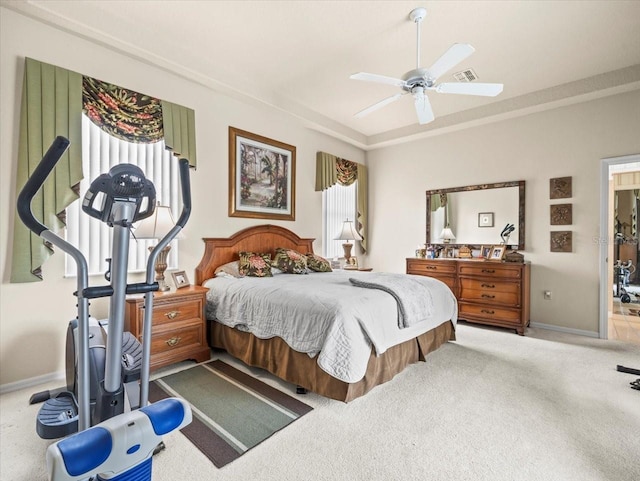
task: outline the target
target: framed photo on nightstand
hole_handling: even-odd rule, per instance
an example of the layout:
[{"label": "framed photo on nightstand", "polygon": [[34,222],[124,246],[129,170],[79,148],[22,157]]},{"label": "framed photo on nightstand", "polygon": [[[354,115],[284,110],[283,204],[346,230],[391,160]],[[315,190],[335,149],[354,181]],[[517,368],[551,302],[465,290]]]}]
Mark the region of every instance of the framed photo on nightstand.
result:
[{"label": "framed photo on nightstand", "polygon": [[187,276],[185,271],[177,271],[171,273],[176,289],[178,289],[189,286],[190,284]]}]

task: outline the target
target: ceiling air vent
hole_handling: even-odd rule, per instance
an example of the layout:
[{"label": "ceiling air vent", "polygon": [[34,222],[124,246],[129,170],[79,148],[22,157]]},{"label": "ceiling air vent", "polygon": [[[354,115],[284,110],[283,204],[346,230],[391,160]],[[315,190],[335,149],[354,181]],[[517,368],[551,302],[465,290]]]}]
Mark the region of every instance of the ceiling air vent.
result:
[{"label": "ceiling air vent", "polygon": [[459,82],[470,82],[476,80],[477,80],[477,76],[475,72],[471,69],[468,69],[454,74],[454,78]]}]

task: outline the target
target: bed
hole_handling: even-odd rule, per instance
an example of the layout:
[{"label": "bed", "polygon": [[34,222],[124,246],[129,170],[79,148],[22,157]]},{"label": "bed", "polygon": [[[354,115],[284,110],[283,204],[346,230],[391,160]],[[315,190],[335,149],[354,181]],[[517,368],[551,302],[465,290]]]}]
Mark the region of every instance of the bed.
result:
[{"label": "bed", "polygon": [[[350,286],[350,279],[367,279],[367,273],[341,271],[332,273],[314,273],[307,275],[282,274],[270,280],[245,278],[241,280],[218,279],[214,273],[218,267],[238,259],[240,251],[247,251],[274,254],[276,248],[292,249],[301,253],[313,253],[313,239],[302,238],[285,228],[273,225],[261,225],[245,229],[227,238],[204,238],[205,248],[204,254],[195,272],[195,282],[210,288],[207,303],[208,340],[211,348],[220,349],[249,365],[262,368],[284,380],[326,397],[347,402],[364,395],[374,387],[390,380],[410,364],[425,360],[426,355],[450,340],[455,340],[455,325],[457,314],[455,298],[448,288],[438,281],[433,308],[436,314],[428,326],[422,323],[402,329],[389,327],[390,323],[397,323],[398,306],[387,292]],[[379,312],[386,312],[385,319],[377,319],[374,324],[384,324],[386,332],[395,332],[390,340],[380,339],[380,334],[356,327],[353,322],[345,322],[346,330],[355,334],[342,337],[353,340],[355,354],[339,352],[339,356],[352,356],[358,359],[358,367],[353,374],[332,368],[327,353],[335,354],[328,344],[322,349],[309,340],[309,349],[292,348],[285,340],[286,336],[267,336],[261,331],[250,332],[246,325],[233,325],[221,313],[219,322],[215,318],[213,304],[220,310],[220,297],[228,289],[238,289],[241,283],[256,289],[265,288],[271,282],[282,282],[271,292],[282,292],[296,283],[307,283],[305,289],[299,289],[300,293],[312,291],[332,298],[331,289],[351,290],[352,296],[364,296],[363,301],[353,303],[361,307],[370,305]],[[329,284],[327,294],[313,286],[321,279]],[[361,345],[363,340],[369,347],[363,358]],[[390,304],[394,306],[395,316],[390,315]],[[287,319],[287,323],[295,326],[295,321]],[[368,337],[379,340],[375,345]],[[336,337],[334,332],[326,338]],[[343,338],[340,345],[346,344]]]}]

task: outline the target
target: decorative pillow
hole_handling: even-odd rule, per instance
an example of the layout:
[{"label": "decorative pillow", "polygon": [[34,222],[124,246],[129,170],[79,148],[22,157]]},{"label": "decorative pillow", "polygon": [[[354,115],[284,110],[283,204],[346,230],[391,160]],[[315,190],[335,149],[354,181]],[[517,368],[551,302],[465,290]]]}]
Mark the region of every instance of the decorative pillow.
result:
[{"label": "decorative pillow", "polygon": [[240,274],[252,277],[272,277],[271,266],[271,254],[263,254],[251,252],[240,252],[239,269]]},{"label": "decorative pillow", "polygon": [[286,273],[297,274],[306,274],[308,273],[306,256],[296,251],[291,249],[277,248],[275,256],[272,265]]},{"label": "decorative pillow", "polygon": [[307,253],[306,255],[308,268],[314,271],[319,272],[332,272],[331,263],[326,259],[313,253]]},{"label": "decorative pillow", "polygon": [[220,266],[215,270],[214,275],[223,277],[219,274],[226,274],[229,276],[238,278],[243,277],[239,270],[239,261],[233,261],[226,264]]}]

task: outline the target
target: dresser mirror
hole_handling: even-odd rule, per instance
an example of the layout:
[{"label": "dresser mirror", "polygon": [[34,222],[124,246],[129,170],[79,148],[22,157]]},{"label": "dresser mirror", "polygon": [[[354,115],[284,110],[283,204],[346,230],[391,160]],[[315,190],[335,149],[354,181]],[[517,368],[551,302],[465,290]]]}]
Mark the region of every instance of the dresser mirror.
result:
[{"label": "dresser mirror", "polygon": [[[508,238],[507,245],[514,249],[525,250],[525,181],[513,181],[489,184],[484,184],[426,191],[426,244],[447,244],[460,246],[466,245],[478,248],[483,245],[496,245],[502,242],[501,234],[508,223],[514,226]],[[450,237],[447,243],[446,237]]]}]

